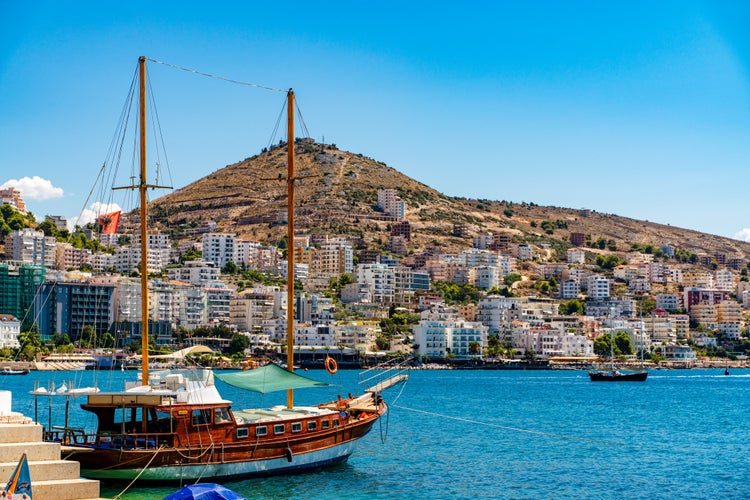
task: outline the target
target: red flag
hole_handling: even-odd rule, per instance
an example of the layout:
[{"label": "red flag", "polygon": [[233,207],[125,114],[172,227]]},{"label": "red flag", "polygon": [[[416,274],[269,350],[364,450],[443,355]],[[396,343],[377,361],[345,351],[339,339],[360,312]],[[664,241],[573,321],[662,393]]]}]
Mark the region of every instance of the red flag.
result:
[{"label": "red flag", "polygon": [[120,220],[121,210],[116,212],[109,213],[100,216],[98,220],[99,223],[102,227],[101,234],[116,234],[118,225]]}]

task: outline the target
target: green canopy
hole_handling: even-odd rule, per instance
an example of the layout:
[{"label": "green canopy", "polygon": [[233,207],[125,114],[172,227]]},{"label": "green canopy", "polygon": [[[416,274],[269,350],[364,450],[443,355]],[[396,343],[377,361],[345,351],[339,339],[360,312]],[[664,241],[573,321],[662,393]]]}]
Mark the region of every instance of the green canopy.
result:
[{"label": "green canopy", "polygon": [[224,373],[214,372],[217,378],[230,385],[247,390],[263,394],[290,389],[297,389],[324,386],[329,386],[330,384],[324,382],[320,382],[288,371],[275,364],[271,363],[264,366],[250,370]]}]

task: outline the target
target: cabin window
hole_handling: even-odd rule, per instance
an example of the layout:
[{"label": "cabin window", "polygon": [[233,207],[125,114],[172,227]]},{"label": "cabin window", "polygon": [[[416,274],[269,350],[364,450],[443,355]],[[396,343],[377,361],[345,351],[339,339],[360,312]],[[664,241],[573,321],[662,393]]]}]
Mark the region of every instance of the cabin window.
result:
[{"label": "cabin window", "polygon": [[228,408],[216,408],[214,411],[214,422],[218,424],[221,423],[226,423],[231,421],[229,414]]},{"label": "cabin window", "polygon": [[315,421],[310,421],[308,422],[307,423],[307,429],[309,432],[312,431],[316,431],[317,429],[317,422]]},{"label": "cabin window", "polygon": [[274,434],[277,435],[284,434],[286,429],[284,424],[276,424],[273,426]]},{"label": "cabin window", "polygon": [[302,425],[300,422],[296,422],[291,424],[291,432],[294,433],[298,433],[302,431]]},{"label": "cabin window", "polygon": [[203,425],[211,423],[211,410],[207,409],[199,410],[201,409],[196,409],[192,411],[192,425]]},{"label": "cabin window", "polygon": [[321,423],[321,429],[323,429],[324,430],[329,428],[330,426],[330,421],[328,420],[322,420]]},{"label": "cabin window", "polygon": [[340,426],[339,420],[338,419],[334,419],[333,422],[333,427],[335,428]]},{"label": "cabin window", "polygon": [[236,435],[237,439],[243,439],[248,437],[249,435],[249,429],[246,427],[236,428]]},{"label": "cabin window", "polygon": [[266,436],[267,434],[267,428],[264,424],[264,426],[257,426],[256,428],[255,435],[258,437]]}]

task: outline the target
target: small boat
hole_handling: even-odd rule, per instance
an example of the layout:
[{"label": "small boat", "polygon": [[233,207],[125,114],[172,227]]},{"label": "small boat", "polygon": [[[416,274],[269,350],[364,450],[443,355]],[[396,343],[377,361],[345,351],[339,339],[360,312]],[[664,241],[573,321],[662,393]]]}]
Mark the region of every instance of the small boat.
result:
[{"label": "small boat", "polygon": [[[629,381],[638,382],[646,381],[648,376],[648,371],[644,369],[638,370],[625,370],[617,369],[614,364],[614,329],[610,327],[610,365],[608,368],[589,370],[590,381],[595,382],[625,382]],[[643,351],[641,348],[641,356]]]},{"label": "small boat", "polygon": [[590,380],[593,381],[615,382],[624,381],[646,381],[648,374],[648,372],[644,370],[640,371],[634,371],[620,370],[614,369],[616,370],[593,370],[589,371]]},{"label": "small boat", "polygon": [[25,375],[29,373],[28,369],[17,370],[19,369],[13,369],[9,367],[5,367],[1,370],[0,371],[0,375]]}]

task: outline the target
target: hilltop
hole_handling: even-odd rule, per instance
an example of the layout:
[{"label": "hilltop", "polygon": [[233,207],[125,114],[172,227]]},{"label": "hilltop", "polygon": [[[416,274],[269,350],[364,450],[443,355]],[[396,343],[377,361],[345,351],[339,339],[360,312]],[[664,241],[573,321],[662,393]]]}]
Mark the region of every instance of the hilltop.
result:
[{"label": "hilltop", "polygon": [[[406,205],[406,217],[411,224],[412,236],[409,249],[416,251],[433,245],[449,251],[470,247],[475,234],[503,232],[511,234],[514,241],[530,243],[548,242],[557,249],[569,246],[570,233],[584,233],[594,241],[604,239],[609,250],[628,251],[633,244],[659,246],[667,244],[693,253],[713,255],[719,253],[747,260],[750,253],[750,243],[686,229],[589,210],[543,206],[532,203],[449,197],[377,160],[305,139],[297,139],[296,144],[296,208],[298,233],[342,235],[353,239],[360,248],[387,249],[388,231],[393,220],[377,208],[377,192],[379,188],[394,188]],[[170,228],[176,238],[187,237],[188,230],[203,221],[215,221],[218,225],[216,231],[232,233],[260,242],[275,244],[284,236],[286,229],[286,146],[281,145],[215,171],[207,176],[153,202],[151,210],[157,222]]]}]

